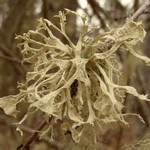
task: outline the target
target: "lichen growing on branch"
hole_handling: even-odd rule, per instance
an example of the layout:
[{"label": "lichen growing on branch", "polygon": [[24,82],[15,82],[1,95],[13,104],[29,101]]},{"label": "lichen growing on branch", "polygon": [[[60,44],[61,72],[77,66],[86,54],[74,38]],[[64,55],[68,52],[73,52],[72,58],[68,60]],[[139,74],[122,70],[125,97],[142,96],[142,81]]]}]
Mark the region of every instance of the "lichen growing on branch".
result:
[{"label": "lichen growing on branch", "polygon": [[[33,70],[27,73],[26,78],[26,82],[24,85],[20,84],[20,93],[17,95],[7,96],[0,99],[0,105],[4,110],[6,114],[14,116],[17,114],[16,105],[22,101],[26,101],[30,104],[27,115],[19,122],[20,125],[27,117],[32,109],[39,110],[45,113],[45,116],[49,117],[53,116],[53,124],[50,125],[51,129],[58,120],[63,120],[62,129],[71,131],[73,139],[77,142],[79,142],[81,136],[84,132],[85,126],[90,126],[93,130],[97,129],[102,133],[106,125],[113,123],[119,123],[127,124],[123,116],[122,111],[125,93],[131,94],[142,100],[148,100],[147,95],[138,94],[135,88],[128,86],[120,85],[121,70],[119,68],[119,60],[116,54],[115,54],[117,50],[121,49],[129,52],[149,65],[150,63],[150,59],[137,53],[135,47],[140,40],[142,42],[145,35],[145,31],[141,22],[137,23],[130,20],[126,22],[123,26],[119,28],[111,29],[107,32],[102,33],[92,38],[87,36],[88,27],[86,15],[81,16],[71,10],[65,9],[65,12],[60,12],[57,16],[60,20],[60,29],[48,20],[44,19],[39,19],[39,24],[35,31],[32,30],[22,36],[17,36],[17,39],[21,39],[23,41],[18,46],[21,50],[23,58],[23,62],[29,63],[33,65]],[[82,26],[77,44],[74,44],[67,35],[66,30],[66,21],[67,15],[75,15],[82,19]],[[65,44],[56,36],[54,31],[58,32],[63,35],[67,42],[67,44]]]}]

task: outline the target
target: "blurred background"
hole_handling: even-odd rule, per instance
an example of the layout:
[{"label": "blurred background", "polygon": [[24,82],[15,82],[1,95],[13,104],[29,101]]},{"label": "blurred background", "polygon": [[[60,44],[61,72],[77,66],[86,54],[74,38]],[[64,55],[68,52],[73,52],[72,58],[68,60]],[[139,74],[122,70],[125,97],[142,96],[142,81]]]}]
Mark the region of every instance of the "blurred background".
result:
[{"label": "blurred background", "polygon": [[[20,51],[16,46],[18,41],[15,40],[15,35],[21,35],[31,29],[36,29],[37,23],[38,25],[37,19],[41,18],[46,18],[58,26],[59,26],[59,22],[53,16],[58,14],[58,11],[62,11],[66,8],[73,10],[81,14],[85,11],[88,15],[88,24],[91,29],[94,27],[93,31],[89,33],[89,36],[93,36],[97,32],[101,33],[107,31],[107,25],[111,27],[121,27],[125,22],[144,2],[144,0],[0,0],[0,97],[16,94],[20,91],[17,88],[17,83],[20,82],[24,83],[26,73],[29,68],[28,64],[22,66],[21,61],[22,60]],[[135,115],[127,117],[126,118],[129,123],[129,126],[119,126],[108,132],[99,138],[96,150],[121,150],[124,145],[131,144],[143,138],[148,140],[150,132],[150,103],[144,101],[140,101],[131,95],[126,95],[125,100],[125,108],[122,113],[137,113],[142,117],[145,123],[144,123]],[[14,123],[18,121],[27,112],[27,107],[24,103],[17,107],[19,107],[20,112],[17,119],[5,115],[4,111],[0,108],[0,150],[14,150],[30,136],[41,120],[41,114],[40,112],[35,115],[30,117],[25,123],[21,125],[24,135],[22,138],[16,130],[16,127]],[[132,85],[137,89],[139,93],[146,94],[146,93],[150,95],[150,69],[129,54],[127,53],[118,52],[117,54],[120,59],[120,63],[122,67],[123,76],[125,84]],[[65,135],[68,136],[65,145],[58,137],[58,140],[52,142],[48,142],[49,136],[48,136],[41,140],[36,139],[33,144],[31,150],[85,150],[83,149],[92,150],[83,146],[78,146],[71,140],[70,135]],[[140,53],[150,57],[150,7],[137,19],[143,22],[147,33],[144,43],[139,44]],[[72,41],[76,42],[79,34],[81,23],[76,17],[68,17],[67,23],[68,25],[67,32]],[[58,126],[58,136],[60,131]],[[137,144],[137,149],[141,146]],[[148,146],[146,150],[150,149]],[[60,37],[63,41],[63,37]]]}]

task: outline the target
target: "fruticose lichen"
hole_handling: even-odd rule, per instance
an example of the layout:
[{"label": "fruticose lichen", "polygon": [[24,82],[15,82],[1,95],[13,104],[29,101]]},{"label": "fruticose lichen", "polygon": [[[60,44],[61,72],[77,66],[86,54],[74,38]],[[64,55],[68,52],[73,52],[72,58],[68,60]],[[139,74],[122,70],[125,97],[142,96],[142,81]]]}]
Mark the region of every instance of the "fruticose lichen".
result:
[{"label": "fruticose lichen", "polygon": [[[17,39],[21,39],[23,41],[18,46],[21,50],[23,58],[23,62],[26,62],[32,64],[34,70],[27,72],[25,84],[20,84],[20,93],[16,95],[7,96],[0,99],[0,105],[4,110],[6,114],[14,116],[17,114],[16,105],[22,101],[30,103],[27,115],[19,122],[20,125],[27,117],[33,108],[36,110],[40,110],[45,113],[46,118],[53,116],[54,120],[50,127],[53,128],[53,124],[57,123],[58,120],[62,120],[62,129],[71,131],[72,137],[76,142],[79,142],[81,136],[84,132],[86,126],[91,127],[94,134],[96,130],[102,133],[106,125],[114,123],[120,123],[127,124],[122,113],[125,93],[131,94],[142,100],[148,100],[147,95],[139,95],[134,87],[128,86],[120,85],[120,81],[121,71],[119,67],[119,60],[116,54],[115,54],[118,49],[128,51],[133,55],[148,64],[150,63],[150,59],[137,53],[135,47],[139,41],[143,41],[145,34],[144,28],[142,23],[129,20],[120,28],[111,29],[107,32],[102,33],[94,37],[88,37],[87,33],[88,31],[88,26],[86,18],[86,15],[81,16],[71,10],[65,9],[65,12],[59,12],[58,18],[60,19],[60,28],[57,27],[47,19],[39,19],[39,24],[35,31],[32,30],[22,36],[17,36]],[[67,15],[75,15],[81,18],[82,22],[82,26],[77,44],[74,44],[69,38],[66,33],[66,19]],[[63,35],[67,42],[65,45],[55,34],[54,30]]]},{"label": "fruticose lichen", "polygon": [[123,146],[121,150],[149,150],[150,146],[150,138],[149,134],[145,136],[140,140],[136,141],[132,144],[126,145],[124,147]]}]

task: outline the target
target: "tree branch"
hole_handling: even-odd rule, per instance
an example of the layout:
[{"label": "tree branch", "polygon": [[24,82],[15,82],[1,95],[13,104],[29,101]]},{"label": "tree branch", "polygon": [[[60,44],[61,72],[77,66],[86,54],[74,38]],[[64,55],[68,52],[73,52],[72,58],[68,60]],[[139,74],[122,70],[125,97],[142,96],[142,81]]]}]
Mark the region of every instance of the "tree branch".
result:
[{"label": "tree branch", "polygon": [[[92,0],[88,0],[88,2],[90,5],[93,11],[93,12],[97,17],[100,21],[101,23],[102,28],[106,28],[106,24],[105,21],[99,13],[99,11],[103,12],[104,15],[104,12],[101,7],[97,4],[97,2]],[[105,14],[106,14],[106,13],[105,12]]]},{"label": "tree branch", "polygon": [[[39,131],[40,131],[44,128],[47,123],[47,121],[45,120],[43,120],[36,130],[29,138],[24,145],[22,144],[19,146],[18,146],[17,150],[30,150],[30,146],[33,141],[37,138]],[[49,120],[50,123],[51,121],[53,117],[52,116]]]},{"label": "tree branch", "polygon": [[[50,141],[48,136],[44,136],[46,137],[42,137],[42,139],[40,139],[40,140],[44,142],[51,147],[55,148],[57,150],[62,150],[64,145],[58,141]],[[19,127],[22,131],[27,133],[28,134],[32,134],[36,131],[34,129],[30,128],[25,125],[21,124],[20,126],[19,124]],[[20,147],[23,146],[22,144]],[[4,118],[5,120],[7,119],[5,118]],[[39,138],[39,136],[37,137]],[[19,150],[19,147],[18,148]]]},{"label": "tree branch", "polygon": [[7,56],[3,55],[0,55],[0,58],[5,59],[9,61],[14,62],[20,64],[21,64],[21,61],[17,59]]},{"label": "tree branch", "polygon": [[150,4],[150,0],[146,0],[146,2],[134,13],[130,19],[130,20],[134,20],[135,21],[144,11]]}]

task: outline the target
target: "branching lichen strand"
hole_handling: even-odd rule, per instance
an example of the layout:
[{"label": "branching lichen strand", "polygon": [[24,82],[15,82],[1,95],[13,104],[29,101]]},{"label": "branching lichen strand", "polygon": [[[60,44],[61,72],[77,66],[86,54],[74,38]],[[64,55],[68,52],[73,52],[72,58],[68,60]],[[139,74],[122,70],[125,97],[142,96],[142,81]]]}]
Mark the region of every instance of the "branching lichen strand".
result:
[{"label": "branching lichen strand", "polygon": [[[88,28],[86,17],[86,15],[82,16],[79,15],[75,12],[69,10],[65,10],[65,12],[60,12],[58,16],[60,20],[60,29],[54,25],[49,21],[45,19],[39,19],[39,24],[36,31],[30,31],[22,36],[18,36],[23,42],[19,44],[19,48],[21,49],[23,57],[23,61],[32,64],[33,70],[27,73],[25,85],[26,89],[20,89],[19,95],[6,97],[0,99],[0,106],[5,110],[6,114],[15,116],[17,114],[16,105],[25,99],[30,103],[29,111],[25,117],[18,123],[21,123],[30,113],[30,109],[33,108],[40,110],[45,113],[46,116],[53,116],[56,124],[59,119],[61,118],[64,130],[70,130],[73,138],[76,142],[79,142],[84,130],[87,125],[95,130],[98,125],[102,133],[108,124],[121,122],[127,124],[122,115],[123,99],[125,92],[133,95],[143,100],[148,100],[147,95],[140,95],[133,87],[120,85],[119,80],[121,70],[119,68],[119,59],[117,58],[116,51],[122,47],[136,57],[144,61],[149,65],[150,63],[150,59],[137,53],[134,47],[139,41],[142,41],[145,36],[145,32],[141,22],[137,23],[130,20],[125,23],[121,28],[111,29],[109,31],[92,38],[87,36]],[[65,32],[67,15],[75,15],[81,18],[83,23],[78,41],[76,45],[74,45]],[[67,40],[69,44],[65,44],[52,33],[50,26],[63,35]],[[108,125],[106,129],[110,129]],[[80,126],[80,130],[76,129]]]}]

